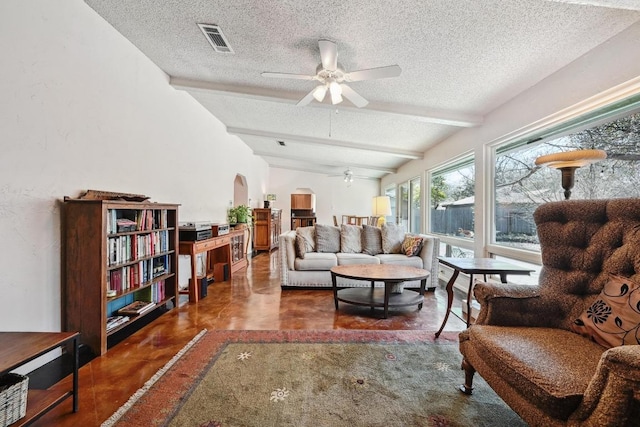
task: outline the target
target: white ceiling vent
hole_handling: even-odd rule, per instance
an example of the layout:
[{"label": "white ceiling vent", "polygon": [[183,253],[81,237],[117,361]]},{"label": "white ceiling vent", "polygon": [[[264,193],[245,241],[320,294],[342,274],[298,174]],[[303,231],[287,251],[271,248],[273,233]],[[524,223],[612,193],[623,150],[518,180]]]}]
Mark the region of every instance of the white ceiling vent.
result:
[{"label": "white ceiling vent", "polygon": [[222,32],[219,26],[210,24],[197,24],[215,51],[219,53],[234,53],[233,49],[230,46],[226,38]]}]

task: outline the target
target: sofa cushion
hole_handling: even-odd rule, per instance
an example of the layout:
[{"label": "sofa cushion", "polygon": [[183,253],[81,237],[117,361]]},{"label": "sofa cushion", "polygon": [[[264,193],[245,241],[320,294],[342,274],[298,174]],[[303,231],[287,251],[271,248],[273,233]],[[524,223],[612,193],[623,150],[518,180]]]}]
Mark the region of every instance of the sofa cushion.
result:
[{"label": "sofa cushion", "polygon": [[571,326],[573,331],[591,339],[599,344],[608,348],[621,345],[640,344],[640,285],[627,278],[616,275],[610,275],[608,281],[592,305],[585,310]]},{"label": "sofa cushion", "polygon": [[384,223],[381,230],[382,252],[386,254],[398,254],[402,253],[402,244],[404,240],[405,234],[404,227],[393,223]]},{"label": "sofa cushion", "polygon": [[296,255],[300,258],[304,258],[305,254],[309,252],[315,252],[316,245],[315,228],[313,225],[308,227],[298,227],[296,230]]},{"label": "sofa cushion", "polygon": [[377,257],[365,254],[345,253],[338,253],[336,254],[338,265],[343,265],[366,264],[380,264],[380,261]]},{"label": "sofa cushion", "polygon": [[330,270],[332,267],[337,266],[337,259],[336,254],[332,253],[327,253],[314,252],[306,254],[304,259],[296,258],[295,263],[295,270],[303,271],[304,270]]},{"label": "sofa cushion", "polygon": [[362,246],[361,235],[362,227],[360,226],[346,224],[342,224],[340,232],[340,251],[343,253],[362,253]]},{"label": "sofa cushion", "polygon": [[549,414],[558,419],[565,420],[577,407],[594,373],[602,354],[607,349],[567,330],[538,327],[512,327],[485,325],[476,325],[464,331],[474,343],[474,349],[479,357],[503,380],[523,396],[528,396]]},{"label": "sofa cushion", "polygon": [[410,234],[406,234],[404,238],[401,249],[402,253],[408,256],[414,256],[418,255],[421,249],[424,240],[423,237],[418,236]]},{"label": "sofa cushion", "polygon": [[374,257],[379,259],[381,264],[391,264],[396,265],[409,266],[419,268],[423,268],[423,262],[422,258],[418,257],[409,257],[403,254],[379,254]]},{"label": "sofa cushion", "polygon": [[376,255],[383,252],[382,248],[382,244],[381,229],[377,227],[370,226],[365,224],[362,229],[362,252],[369,255]]},{"label": "sofa cushion", "polygon": [[340,252],[340,228],[335,226],[320,224],[315,224],[316,238],[316,251],[326,253],[335,253]]}]

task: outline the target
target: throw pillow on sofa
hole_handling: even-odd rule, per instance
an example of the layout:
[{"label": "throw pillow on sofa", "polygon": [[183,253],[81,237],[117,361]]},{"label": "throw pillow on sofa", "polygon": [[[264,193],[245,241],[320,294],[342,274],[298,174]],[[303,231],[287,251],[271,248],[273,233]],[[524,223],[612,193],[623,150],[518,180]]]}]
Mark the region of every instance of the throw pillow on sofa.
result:
[{"label": "throw pillow on sofa", "polygon": [[295,247],[296,251],[296,256],[300,258],[304,258],[305,253],[312,252],[316,252],[316,245],[315,226],[310,226],[308,227],[298,227],[296,230],[296,243]]},{"label": "throw pillow on sofa", "polygon": [[362,251],[361,233],[362,227],[354,225],[343,224],[341,225],[340,240],[340,247],[342,253],[361,253]]},{"label": "throw pillow on sofa", "polygon": [[316,252],[332,253],[336,253],[340,252],[340,228],[335,226],[316,224]]},{"label": "throw pillow on sofa", "polygon": [[375,255],[379,254],[383,252],[382,248],[382,244],[381,229],[377,227],[367,225],[363,225],[361,236],[362,238],[362,252],[371,255]]},{"label": "throw pillow on sofa", "polygon": [[424,239],[419,236],[408,234],[404,238],[401,249],[404,254],[408,256],[414,256],[418,255],[422,247]]},{"label": "throw pillow on sofa", "polygon": [[589,338],[601,345],[608,348],[623,345],[640,344],[640,285],[627,278],[611,274],[609,280],[605,285],[603,289],[591,306],[587,308],[571,326],[572,331]]},{"label": "throw pillow on sofa", "polygon": [[403,227],[394,223],[384,223],[381,230],[382,245],[383,253],[388,254],[398,254],[402,253],[402,244],[404,240],[405,232]]}]

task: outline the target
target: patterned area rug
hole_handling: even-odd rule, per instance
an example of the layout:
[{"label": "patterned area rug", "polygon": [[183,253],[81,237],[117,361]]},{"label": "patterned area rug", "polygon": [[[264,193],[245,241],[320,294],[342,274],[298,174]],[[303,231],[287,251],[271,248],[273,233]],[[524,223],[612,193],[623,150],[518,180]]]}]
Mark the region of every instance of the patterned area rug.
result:
[{"label": "patterned area rug", "polygon": [[186,350],[147,391],[140,394],[126,411],[119,411],[108,423],[120,426],[315,426],[511,426],[526,425],[486,384],[478,375],[475,379],[473,396],[465,396],[456,389],[465,376],[460,367],[461,358],[457,343],[457,334],[445,333],[435,342],[433,332],[419,331],[366,331],[339,330],[335,331],[210,331]]}]

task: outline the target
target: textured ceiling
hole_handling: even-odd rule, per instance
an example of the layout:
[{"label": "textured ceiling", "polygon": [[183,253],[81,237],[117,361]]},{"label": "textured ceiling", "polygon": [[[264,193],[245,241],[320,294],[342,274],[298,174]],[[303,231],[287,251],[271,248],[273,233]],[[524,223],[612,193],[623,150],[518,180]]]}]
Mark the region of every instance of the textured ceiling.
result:
[{"label": "textured ceiling", "polygon": [[[484,115],[640,20],[640,0],[549,1],[545,0],[424,0],[390,1],[229,0],[85,0],[97,12],[170,76],[172,86],[187,91],[272,166],[336,174],[350,166],[357,176],[379,178],[465,126],[478,126]],[[399,77],[348,83],[370,103],[360,110],[346,100],[334,107],[326,101],[298,108],[295,104],[318,84],[310,81],[261,77],[263,71],[314,75],[320,61],[318,39],[330,39],[338,45],[338,61],[346,72],[397,64],[403,70]],[[196,23],[218,24],[235,53],[215,53]]]}]

